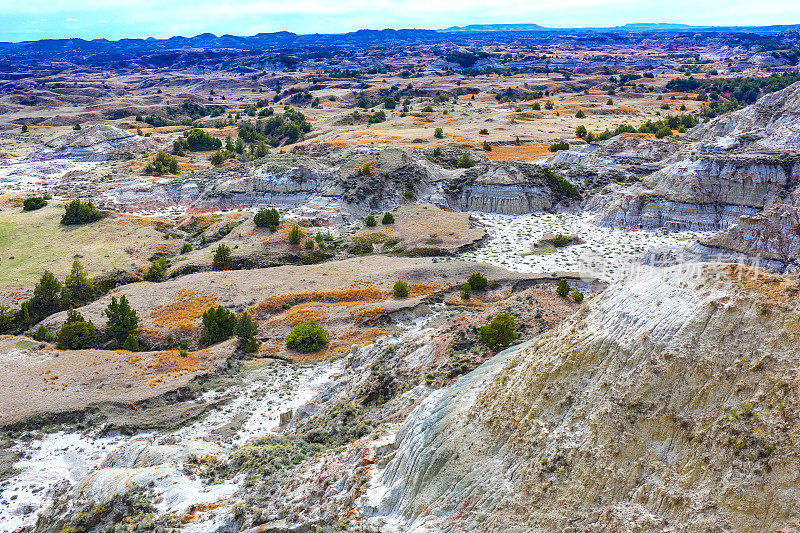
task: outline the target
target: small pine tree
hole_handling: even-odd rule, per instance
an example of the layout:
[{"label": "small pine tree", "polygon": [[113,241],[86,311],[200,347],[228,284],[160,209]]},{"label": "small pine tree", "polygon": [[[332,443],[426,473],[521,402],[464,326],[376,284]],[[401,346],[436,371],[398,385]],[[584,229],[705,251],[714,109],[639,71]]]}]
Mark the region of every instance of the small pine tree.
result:
[{"label": "small pine tree", "polygon": [[492,149],[491,145],[487,142],[489,141],[484,141],[483,143],[483,147],[484,151],[491,151]]},{"label": "small pine tree", "polygon": [[258,325],[252,318],[249,313],[245,311],[239,318],[237,324],[237,335],[241,345],[247,344],[251,338],[253,338],[258,332]]},{"label": "small pine tree", "polygon": [[260,345],[255,336],[251,336],[249,340],[247,342],[245,346],[245,350],[249,353],[253,353],[257,352],[260,346]]},{"label": "small pine tree", "polygon": [[405,280],[401,279],[394,284],[393,289],[393,294],[395,298],[407,298],[410,293],[410,286]]},{"label": "small pine tree", "polygon": [[270,228],[279,226],[280,220],[280,215],[277,209],[271,208],[273,209],[261,209],[254,217],[254,222],[257,227],[266,227]]},{"label": "small pine tree", "polygon": [[477,331],[479,339],[491,349],[497,351],[505,348],[511,345],[520,336],[516,331],[516,326],[515,319],[511,316],[505,313],[500,313],[488,324],[480,327]]},{"label": "small pine tree", "polygon": [[202,322],[204,327],[201,339],[204,344],[209,345],[229,339],[235,333],[237,325],[236,315],[221,306],[207,309],[202,316]]},{"label": "small pine tree", "polygon": [[73,262],[70,274],[65,279],[62,294],[62,298],[64,307],[73,307],[85,304],[92,300],[96,294],[96,290],[79,260],[75,259]]},{"label": "small pine tree", "polygon": [[438,139],[442,139],[443,137],[443,130],[441,127],[437,127],[435,130],[434,137]]},{"label": "small pine tree", "polygon": [[556,291],[558,295],[562,297],[566,297],[569,293],[570,291],[570,287],[568,283],[565,279],[561,279],[559,282],[558,286]]},{"label": "small pine tree", "polygon": [[66,321],[59,330],[56,338],[58,349],[84,349],[92,346],[96,338],[96,330],[92,323],[84,319],[82,315],[70,308]]},{"label": "small pine tree", "polygon": [[467,282],[470,286],[472,290],[482,290],[486,288],[488,284],[488,280],[482,273],[478,272],[474,272],[467,277]]},{"label": "small pine tree", "polygon": [[389,225],[394,223],[395,221],[394,217],[392,214],[387,212],[383,216],[381,222],[384,225]]},{"label": "small pine tree", "polygon": [[290,244],[295,245],[299,244],[302,240],[303,234],[298,225],[295,224],[289,232],[288,236],[288,240]]},{"label": "small pine tree", "polygon": [[156,282],[162,281],[165,277],[168,266],[167,260],[163,257],[156,260],[152,261],[148,269],[143,275],[143,279],[147,281]]},{"label": "small pine tree", "polygon": [[571,295],[574,301],[578,303],[582,302],[584,298],[584,295],[582,291],[580,291],[576,288],[571,291]]},{"label": "small pine tree", "polygon": [[578,111],[575,115],[576,118],[582,119],[586,117],[586,115],[584,111],[582,110],[578,110]]},{"label": "small pine tree", "polygon": [[213,258],[213,268],[216,270],[224,270],[230,268],[232,264],[232,257],[230,248],[224,244],[220,244],[215,251]]},{"label": "small pine tree", "polygon": [[368,227],[372,227],[376,226],[377,222],[375,216],[373,215],[368,215],[365,219],[365,225]]},{"label": "small pine tree", "polygon": [[467,300],[471,298],[472,293],[472,289],[471,285],[467,282],[462,285],[461,291],[461,295],[462,299]]},{"label": "small pine tree", "polygon": [[37,329],[32,336],[36,341],[45,342],[52,341],[54,337],[44,325],[40,325]]},{"label": "small pine tree", "polygon": [[140,350],[140,346],[138,340],[133,334],[129,334],[122,345],[122,349],[133,352],[137,352]]},{"label": "small pine tree", "polygon": [[33,296],[26,305],[25,312],[30,312],[30,317],[36,321],[60,310],[62,285],[50,271],[45,271],[35,288]]},{"label": "small pine tree", "polygon": [[127,297],[123,294],[119,299],[112,297],[111,302],[103,313],[107,317],[106,328],[106,335],[120,343],[129,336],[134,333],[138,326],[139,319],[137,313],[129,304]]}]

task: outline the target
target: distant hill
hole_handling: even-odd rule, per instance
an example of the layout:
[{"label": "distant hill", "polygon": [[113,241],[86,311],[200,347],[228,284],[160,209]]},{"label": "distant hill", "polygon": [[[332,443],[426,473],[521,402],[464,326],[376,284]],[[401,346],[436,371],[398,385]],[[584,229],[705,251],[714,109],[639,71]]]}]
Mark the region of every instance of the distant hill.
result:
[{"label": "distant hill", "polygon": [[476,32],[577,32],[591,32],[595,31],[614,32],[682,32],[686,31],[741,32],[767,34],[796,29],[800,28],[800,24],[761,26],[696,26],[674,23],[631,23],[620,26],[606,27],[558,28],[551,28],[532,23],[520,23],[518,24],[478,24],[463,26],[454,26],[438,30],[443,33]]}]

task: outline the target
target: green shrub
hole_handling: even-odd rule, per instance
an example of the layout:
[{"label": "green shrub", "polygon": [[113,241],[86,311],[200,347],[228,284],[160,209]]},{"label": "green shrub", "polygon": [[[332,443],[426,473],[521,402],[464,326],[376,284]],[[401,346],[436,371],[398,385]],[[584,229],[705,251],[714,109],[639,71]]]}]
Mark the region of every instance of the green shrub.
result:
[{"label": "green shrub", "polygon": [[181,254],[190,253],[193,249],[193,245],[187,242],[182,244],[180,251]]},{"label": "green shrub", "polygon": [[129,334],[122,345],[122,349],[133,352],[139,352],[140,348],[139,342],[133,334]]},{"label": "green shrub", "polygon": [[578,303],[582,302],[584,298],[584,294],[576,288],[571,291],[571,295],[574,301]]},{"label": "green shrub", "polygon": [[96,296],[98,292],[93,283],[89,278],[84,268],[81,264],[78,259],[74,259],[71,270],[65,279],[61,295],[63,307],[76,307],[88,303]]},{"label": "green shrub", "polygon": [[107,317],[106,328],[105,332],[107,336],[121,342],[136,331],[139,319],[135,310],[130,306],[126,296],[123,294],[119,299],[112,297],[111,302],[102,314]]},{"label": "green shrub", "polygon": [[314,246],[314,241],[310,239],[307,239],[305,243],[305,248],[308,250],[313,250]]},{"label": "green shrub", "polygon": [[585,126],[583,125],[579,125],[576,129],[575,135],[579,138],[585,138],[587,135],[587,130]]},{"label": "green shrub", "polygon": [[437,127],[436,129],[435,127],[434,137],[438,139],[442,139],[443,137],[443,130],[441,127]]},{"label": "green shrub", "polygon": [[474,162],[468,153],[465,153],[460,156],[456,162],[456,168],[463,168],[465,169],[473,167],[475,163]]},{"label": "green shrub", "polygon": [[233,336],[237,327],[237,320],[235,314],[221,306],[209,308],[202,316],[203,330],[201,340],[204,344],[209,345],[226,340]]},{"label": "green shrub", "polygon": [[61,225],[75,225],[93,222],[101,218],[101,214],[95,207],[91,201],[83,202],[76,199],[69,203],[65,207],[65,212],[62,216],[61,221]]},{"label": "green shrub", "polygon": [[32,336],[35,340],[42,342],[50,342],[54,340],[54,337],[44,325],[40,325],[37,329]]},{"label": "green shrub", "polygon": [[465,282],[462,286],[461,291],[461,295],[462,299],[467,300],[471,298],[472,293],[472,289],[471,285],[467,282]]},{"label": "green shrub", "polygon": [[565,279],[561,279],[559,282],[558,286],[556,291],[558,295],[562,297],[566,297],[569,293],[570,291],[570,287],[568,283]]},{"label": "green shrub", "polygon": [[66,321],[58,332],[56,338],[58,349],[82,349],[91,347],[94,343],[96,339],[97,333],[95,328],[91,322],[85,320],[82,315],[70,308]]},{"label": "green shrub", "polygon": [[216,270],[224,270],[230,268],[232,265],[232,257],[230,248],[224,244],[220,244],[215,251],[213,258],[213,268]]},{"label": "green shrub", "polygon": [[45,271],[39,282],[34,289],[33,297],[25,304],[25,312],[29,313],[31,320],[35,322],[62,309],[61,304],[61,297],[62,285],[50,271]]},{"label": "green shrub", "polygon": [[159,259],[152,261],[146,272],[144,273],[143,278],[144,280],[154,282],[162,281],[165,278],[168,265],[166,258],[159,258]]},{"label": "green shrub", "polygon": [[584,111],[579,109],[575,115],[576,118],[582,119],[586,117],[586,115]]},{"label": "green shrub", "polygon": [[487,142],[489,141],[484,141],[483,143],[483,147],[484,151],[491,151],[492,149],[491,145]]},{"label": "green shrub", "polygon": [[497,351],[505,348],[511,345],[515,340],[519,338],[519,334],[516,331],[516,326],[515,319],[511,316],[505,313],[500,313],[488,324],[480,327],[477,331],[479,339],[491,349]]},{"label": "green shrub", "polygon": [[393,289],[393,294],[395,298],[407,298],[410,293],[410,286],[405,280],[401,279],[394,284]]},{"label": "green shrub", "polygon": [[425,105],[427,106],[423,107],[421,111],[426,113],[431,112],[435,111],[434,110],[431,105]]},{"label": "green shrub", "polygon": [[235,157],[234,153],[228,150],[222,149],[223,150],[218,150],[211,155],[210,162],[215,166],[220,166],[226,161]]},{"label": "green shrub", "polygon": [[369,215],[365,218],[364,222],[367,227],[372,227],[376,226],[377,222],[375,217],[373,215]]},{"label": "green shrub", "polygon": [[566,247],[570,241],[569,237],[562,234],[557,234],[551,241],[554,246],[558,248],[561,247]]},{"label": "green shrub", "polygon": [[252,337],[253,338],[258,332],[258,325],[252,318],[249,313],[245,311],[240,317],[237,322],[237,329],[236,331],[241,345],[246,345]]},{"label": "green shrub", "polygon": [[549,151],[552,152],[556,152],[562,150],[569,150],[570,146],[568,142],[564,141],[560,141],[552,144],[549,147]]},{"label": "green shrub", "polygon": [[149,174],[163,175],[166,174],[179,174],[179,168],[177,159],[175,157],[168,154],[164,150],[159,150],[154,160],[145,167],[145,172]]},{"label": "green shrub", "polygon": [[180,146],[191,151],[209,151],[218,149],[222,147],[222,140],[213,137],[204,131],[196,128],[184,133],[182,138],[175,142]]},{"label": "green shrub", "polygon": [[296,223],[289,232],[288,236],[288,240],[292,245],[296,245],[300,243],[302,239],[303,234],[298,225]]},{"label": "green shrub", "polygon": [[297,325],[286,339],[286,344],[287,348],[301,353],[312,353],[321,350],[324,346],[328,344],[328,334],[325,329],[318,325],[314,320],[306,323]]},{"label": "green shrub", "polygon": [[387,212],[383,216],[381,222],[384,225],[389,225],[394,223],[395,221],[394,217],[392,214]]},{"label": "green shrub", "polygon": [[47,205],[48,203],[45,197],[31,197],[23,200],[23,211],[31,211],[39,209]]},{"label": "green shrub", "polygon": [[547,167],[542,167],[542,170],[552,187],[565,196],[571,198],[580,198],[580,192],[570,181],[555,173]]},{"label": "green shrub", "polygon": [[442,152],[441,148],[440,147],[436,147],[433,151],[433,155],[434,157],[438,157],[441,156]]},{"label": "green shrub", "polygon": [[245,350],[249,353],[253,353],[257,352],[260,346],[260,345],[255,336],[251,336],[250,338],[245,345]]},{"label": "green shrub", "polygon": [[482,290],[486,288],[488,284],[488,280],[482,273],[478,272],[474,272],[468,276],[467,280],[472,290]]},{"label": "green shrub", "polygon": [[255,225],[259,227],[266,227],[270,228],[279,226],[280,220],[280,215],[277,209],[271,208],[273,209],[262,209],[255,215],[254,220]]}]

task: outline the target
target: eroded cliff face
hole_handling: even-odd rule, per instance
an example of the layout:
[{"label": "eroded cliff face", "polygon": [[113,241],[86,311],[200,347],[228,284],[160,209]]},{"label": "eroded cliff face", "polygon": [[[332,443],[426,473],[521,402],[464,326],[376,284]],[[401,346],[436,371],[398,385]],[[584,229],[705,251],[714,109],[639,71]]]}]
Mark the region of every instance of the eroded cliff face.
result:
[{"label": "eroded cliff face", "polygon": [[800,84],[796,83],[783,90],[766,95],[747,108],[717,118],[690,131],[684,139],[684,147],[661,162],[662,167],[648,175],[634,186],[617,191],[606,205],[595,204],[603,213],[601,217],[605,223],[645,228],[667,227],[700,230],[723,230],[738,221],[740,216],[749,216],[780,203],[795,204],[795,191],[800,180],[800,105]]},{"label": "eroded cliff face", "polygon": [[780,204],[760,213],[750,216],[742,216],[739,221],[728,228],[701,241],[701,245],[725,252],[739,253],[779,269],[795,271],[800,268],[800,212],[797,207]]},{"label": "eroded cliff face", "polygon": [[613,206],[609,208],[603,218],[607,224],[646,228],[670,227],[676,229],[721,230],[737,222],[740,216],[753,214],[789,198],[800,179],[800,160],[787,154],[774,155],[752,154],[692,156],[672,163],[643,179],[643,187],[627,196],[618,198]]},{"label": "eroded cliff face", "polygon": [[408,417],[372,479],[361,506],[372,525],[382,530],[411,531],[431,527],[444,532],[475,528],[486,531],[572,531],[634,529],[681,531],[764,531],[796,528],[800,515],[796,507],[800,452],[796,380],[800,311],[797,282],[738,265],[689,265],[650,278],[621,283],[593,298],[570,321],[551,334],[504,352],[461,380],[457,385],[434,393]]}]

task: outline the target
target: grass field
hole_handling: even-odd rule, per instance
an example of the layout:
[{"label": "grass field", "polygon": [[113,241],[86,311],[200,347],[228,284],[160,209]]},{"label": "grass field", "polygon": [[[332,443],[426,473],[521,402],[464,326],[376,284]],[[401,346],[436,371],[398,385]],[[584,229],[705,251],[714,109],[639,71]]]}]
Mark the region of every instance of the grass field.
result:
[{"label": "grass field", "polygon": [[61,205],[53,205],[31,212],[24,212],[18,207],[8,207],[0,210],[0,303],[15,304],[26,290],[32,289],[44,270],[50,270],[61,280],[69,271],[74,258],[78,255],[90,276],[94,276],[117,268],[128,269],[146,264],[149,258],[164,241],[162,234],[145,219],[138,219],[131,217],[110,217],[91,224],[76,226],[62,226],[59,222],[64,209]]}]

